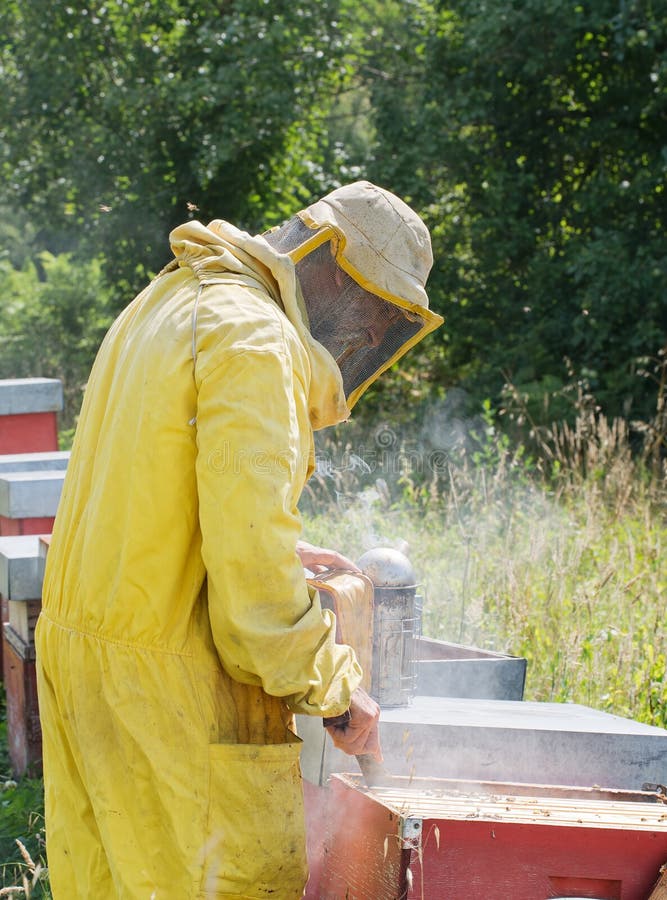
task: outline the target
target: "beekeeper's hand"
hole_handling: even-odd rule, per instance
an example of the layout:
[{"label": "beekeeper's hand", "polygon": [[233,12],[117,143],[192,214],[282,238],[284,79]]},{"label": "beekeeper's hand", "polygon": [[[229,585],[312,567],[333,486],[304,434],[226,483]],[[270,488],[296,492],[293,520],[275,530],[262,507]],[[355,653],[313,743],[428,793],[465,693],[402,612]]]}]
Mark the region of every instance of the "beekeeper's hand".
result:
[{"label": "beekeeper's hand", "polygon": [[356,572],[360,571],[356,565],[346,557],[334,550],[317,547],[300,539],[297,543],[296,550],[301,560],[302,565],[315,574],[320,573],[328,569],[341,569]]},{"label": "beekeeper's hand", "polygon": [[380,715],[380,707],[363,689],[358,688],[352,693],[349,710],[349,719],[345,724],[328,726],[327,729],[335,746],[350,755],[370,754],[380,763],[383,759],[380,745],[378,724]]}]

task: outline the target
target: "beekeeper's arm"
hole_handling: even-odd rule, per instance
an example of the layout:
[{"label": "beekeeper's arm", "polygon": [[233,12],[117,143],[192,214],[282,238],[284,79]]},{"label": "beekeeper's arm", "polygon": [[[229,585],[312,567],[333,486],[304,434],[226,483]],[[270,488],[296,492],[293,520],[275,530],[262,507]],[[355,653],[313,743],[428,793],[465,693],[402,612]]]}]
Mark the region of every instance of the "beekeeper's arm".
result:
[{"label": "beekeeper's arm", "polygon": [[261,685],[268,694],[285,697],[292,711],[323,716],[340,714],[350,707],[352,694],[362,677],[352,648],[335,644],[335,622],[331,613],[321,609],[317,592],[308,589],[296,547],[302,529],[297,503],[309,470],[312,442],[305,387],[294,367],[293,355],[275,350],[245,349],[226,358],[203,378],[199,386],[197,421],[198,458],[197,471],[204,562],[207,570],[209,611],[214,640],[223,665],[232,677],[242,682]]}]

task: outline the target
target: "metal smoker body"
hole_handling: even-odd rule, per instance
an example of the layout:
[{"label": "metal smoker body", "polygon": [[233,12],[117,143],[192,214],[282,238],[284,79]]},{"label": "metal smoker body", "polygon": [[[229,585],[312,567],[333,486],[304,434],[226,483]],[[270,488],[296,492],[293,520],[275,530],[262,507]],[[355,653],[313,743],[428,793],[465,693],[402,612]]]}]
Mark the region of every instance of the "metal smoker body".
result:
[{"label": "metal smoker body", "polygon": [[373,648],[372,659],[371,696],[384,708],[408,706],[416,690],[416,643],[421,631],[421,611],[417,598],[417,586],[415,572],[410,562],[404,554],[391,548],[376,548],[363,554],[357,561],[358,567],[374,584]]}]

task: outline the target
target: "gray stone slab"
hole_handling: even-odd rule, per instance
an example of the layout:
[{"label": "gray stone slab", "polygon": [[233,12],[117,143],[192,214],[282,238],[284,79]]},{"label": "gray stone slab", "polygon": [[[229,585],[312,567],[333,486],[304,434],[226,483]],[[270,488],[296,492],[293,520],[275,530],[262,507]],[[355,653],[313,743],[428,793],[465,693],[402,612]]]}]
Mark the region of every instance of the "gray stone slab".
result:
[{"label": "gray stone slab", "polygon": [[44,451],[39,452],[8,454],[0,455],[0,473],[47,470],[63,470],[67,468],[70,456],[70,451]]},{"label": "gray stone slab", "polygon": [[55,516],[61,493],[65,475],[65,471],[44,470],[46,471],[10,472],[0,473],[0,515],[15,519]]},{"label": "gray stone slab", "polygon": [[37,535],[27,535],[23,536],[0,536],[0,596],[7,600],[17,601],[40,599],[42,590],[42,576],[40,572],[38,543],[39,539]]},{"label": "gray stone slab", "polygon": [[63,391],[61,381],[57,379],[41,378],[25,378],[0,380],[0,415],[61,411],[63,407]]},{"label": "gray stone slab", "polygon": [[[408,708],[383,710],[381,718],[381,740],[387,768],[396,775],[611,788],[637,790],[646,782],[664,784],[667,780],[667,731],[580,705],[417,696]],[[304,741],[302,764],[306,778],[322,784],[333,771],[355,771],[355,761],[336,749],[321,735],[321,722],[298,716],[299,729]]]}]

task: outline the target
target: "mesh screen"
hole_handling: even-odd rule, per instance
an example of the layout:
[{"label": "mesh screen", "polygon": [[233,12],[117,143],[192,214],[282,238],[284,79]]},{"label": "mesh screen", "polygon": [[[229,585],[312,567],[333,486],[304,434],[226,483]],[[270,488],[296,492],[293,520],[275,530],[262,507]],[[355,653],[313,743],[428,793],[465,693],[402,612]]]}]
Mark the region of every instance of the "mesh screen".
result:
[{"label": "mesh screen", "polygon": [[[314,338],[328,350],[337,362],[342,375],[346,398],[368,380],[374,377],[424,325],[423,319],[413,313],[407,313],[391,303],[364,289],[338,265],[333,254],[331,244],[327,241],[297,263],[296,269],[308,313],[310,330]],[[265,234],[264,239],[282,253],[286,253],[298,247],[315,233],[296,215],[277,230]]]},{"label": "mesh screen", "polygon": [[277,229],[266,233],[263,236],[266,241],[282,253],[287,253],[304,243],[314,234],[313,230],[306,225],[299,217],[295,216],[289,220]]},{"label": "mesh screen", "polygon": [[346,398],[350,396],[358,387],[373,377],[424,325],[420,318],[365,290],[335,262],[328,241],[298,262],[296,268],[309,315],[311,333],[333,356],[341,370]]}]

